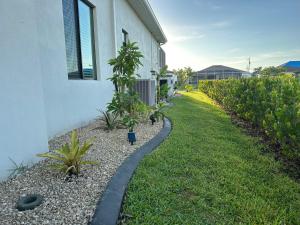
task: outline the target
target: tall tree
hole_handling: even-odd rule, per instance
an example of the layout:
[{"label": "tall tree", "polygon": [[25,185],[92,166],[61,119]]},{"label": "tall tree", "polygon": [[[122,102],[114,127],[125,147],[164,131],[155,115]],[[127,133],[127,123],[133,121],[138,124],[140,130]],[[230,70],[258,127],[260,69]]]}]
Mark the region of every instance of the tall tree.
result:
[{"label": "tall tree", "polygon": [[193,74],[193,71],[191,67],[186,67],[176,70],[172,71],[177,75],[178,79],[178,83],[180,87],[181,87],[187,83],[189,79]]}]

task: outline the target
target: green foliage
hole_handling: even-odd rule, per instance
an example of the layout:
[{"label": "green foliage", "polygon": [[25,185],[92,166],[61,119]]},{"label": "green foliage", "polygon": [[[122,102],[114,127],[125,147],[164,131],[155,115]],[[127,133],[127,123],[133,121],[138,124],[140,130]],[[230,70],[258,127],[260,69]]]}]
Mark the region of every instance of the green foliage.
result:
[{"label": "green foliage", "polygon": [[157,75],[156,80],[157,78],[157,94],[156,92],[157,99],[157,103],[159,103],[162,98],[161,97],[161,92],[160,79],[164,77],[166,77],[167,73],[168,66],[167,65],[165,66],[164,67],[160,69],[160,71]]},{"label": "green foliage", "polygon": [[90,141],[87,141],[83,143],[82,147],[80,147],[78,136],[76,131],[73,131],[71,135],[71,140],[70,145],[67,143],[59,149],[52,151],[54,152],[49,152],[36,155],[38,156],[54,160],[58,163],[54,163],[50,166],[65,173],[71,175],[77,175],[81,172],[80,171],[82,165],[93,164],[97,164],[96,162],[90,161],[86,161],[82,158],[87,154],[89,150],[92,145]]},{"label": "green foliage", "polygon": [[135,83],[137,74],[135,74],[136,70],[141,66],[142,66],[141,59],[143,56],[135,42],[131,43],[130,42],[127,44],[122,46],[118,53],[118,54],[117,58],[116,58],[109,60],[109,64],[114,67],[113,68],[113,76],[108,80],[111,80],[115,86],[116,92],[119,93],[123,93],[127,90],[126,89],[132,90],[132,88]]},{"label": "green foliage", "polygon": [[172,71],[177,75],[178,79],[178,85],[179,87],[183,87],[188,81],[191,76],[193,75],[193,71],[191,67],[185,67],[185,68]]},{"label": "green foliage", "polygon": [[252,76],[256,77],[259,76],[262,70],[262,67],[256,67],[258,68],[254,68],[252,75]]},{"label": "green foliage", "polygon": [[193,86],[189,84],[188,84],[184,86],[184,88],[187,92],[191,92],[193,90]]},{"label": "green foliage", "polygon": [[242,118],[249,121],[254,125],[264,130],[268,137],[272,140],[274,144],[280,144],[285,155],[294,158],[300,157],[300,82],[295,78],[288,75],[282,76],[268,76],[260,78],[243,79],[237,80],[201,81],[200,80],[198,88],[212,98],[229,110],[234,112]]},{"label": "green foliage", "polygon": [[118,126],[120,122],[119,117],[117,113],[113,112],[112,113],[107,111],[108,112],[101,111],[102,115],[103,116],[99,118],[106,123],[106,129],[112,131],[110,130],[114,130]]},{"label": "green foliage", "polygon": [[155,107],[153,115],[156,120],[156,121],[160,121],[159,120],[164,118],[165,114],[164,115],[165,104],[163,102],[159,102],[161,103],[157,104],[157,106]]},{"label": "green foliage", "polygon": [[141,101],[138,94],[135,92],[133,91],[129,92],[129,91],[125,93],[115,93],[115,94],[112,101],[108,106],[108,111],[115,113],[119,115],[123,116],[124,113],[134,114],[136,111],[136,109],[141,102]]},{"label": "green foliage", "polygon": [[16,163],[13,159],[9,158],[9,159],[12,163],[13,164],[13,168],[9,169],[10,172],[9,177],[10,178],[11,178],[17,175],[21,174],[26,171],[29,167],[28,165],[23,164],[23,162],[22,162],[19,164]]},{"label": "green foliage", "polygon": [[149,106],[141,102],[141,103],[136,105],[136,116],[138,119],[138,121],[143,122],[147,122],[152,111],[152,107]]},{"label": "green foliage", "polygon": [[263,67],[255,68],[254,71],[254,75],[259,75],[263,77],[276,76],[284,75],[284,74],[286,71],[287,70],[283,67],[276,67],[270,66],[272,67],[261,68]]},{"label": "green foliage", "polygon": [[160,91],[160,99],[162,100],[163,99],[167,99],[168,97],[168,93],[170,89],[170,87],[168,87],[168,84],[163,84],[162,86],[161,84]]},{"label": "green foliage", "polygon": [[135,72],[142,64],[140,60],[143,56],[140,51],[136,43],[129,43],[121,47],[117,58],[109,60],[109,64],[114,67],[113,68],[114,75],[109,79],[114,83],[116,90],[111,103],[108,104],[108,112],[111,112],[118,116],[122,118],[126,115],[132,117],[137,117],[138,111],[141,107],[142,102],[140,100],[139,96],[133,89],[133,85],[135,84],[137,75]]},{"label": "green foliage", "polygon": [[125,115],[123,119],[123,124],[128,128],[129,132],[133,132],[134,130],[134,128],[138,123],[139,122],[137,118],[128,114],[129,115]]}]

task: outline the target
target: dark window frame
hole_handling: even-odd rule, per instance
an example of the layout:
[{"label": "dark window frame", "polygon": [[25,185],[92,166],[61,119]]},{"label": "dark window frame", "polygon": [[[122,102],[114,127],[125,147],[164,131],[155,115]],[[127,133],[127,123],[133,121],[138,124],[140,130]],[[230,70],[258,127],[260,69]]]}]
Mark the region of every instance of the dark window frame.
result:
[{"label": "dark window frame", "polygon": [[[95,36],[94,19],[94,15],[95,7],[93,4],[86,0],[69,0],[69,1],[73,1],[74,9],[75,24],[76,42],[77,57],[79,70],[78,73],[74,73],[72,74],[68,73],[68,79],[71,80],[97,80],[97,68],[96,63]],[[90,26],[91,32],[91,41],[93,65],[93,77],[88,77],[84,76],[82,62],[82,54],[81,39],[80,24],[79,5],[79,1],[80,1],[86,5],[90,8],[90,20],[91,28]]]},{"label": "dark window frame", "polygon": [[128,32],[124,29],[122,29],[123,39],[123,46],[126,46],[129,41]]}]

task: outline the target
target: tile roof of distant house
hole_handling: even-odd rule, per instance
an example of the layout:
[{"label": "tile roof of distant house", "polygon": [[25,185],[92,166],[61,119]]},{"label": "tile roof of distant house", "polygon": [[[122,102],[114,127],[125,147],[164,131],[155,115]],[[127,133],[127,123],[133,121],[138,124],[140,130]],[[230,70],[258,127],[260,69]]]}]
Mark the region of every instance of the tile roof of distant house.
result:
[{"label": "tile roof of distant house", "polygon": [[290,61],[286,63],[281,65],[282,67],[286,67],[291,68],[289,67],[296,68],[300,68],[300,61]]},{"label": "tile roof of distant house", "polygon": [[244,71],[237,69],[221,65],[215,65],[211,66],[200,71],[197,72],[203,72],[218,71],[230,71],[239,72],[246,73],[246,71]]}]

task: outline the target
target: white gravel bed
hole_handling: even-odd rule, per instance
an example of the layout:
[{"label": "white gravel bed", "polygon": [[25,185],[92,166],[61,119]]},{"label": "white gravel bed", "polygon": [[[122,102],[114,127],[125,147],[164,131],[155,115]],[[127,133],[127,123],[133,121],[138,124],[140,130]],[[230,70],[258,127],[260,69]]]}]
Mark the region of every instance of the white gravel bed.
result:
[{"label": "white gravel bed", "polygon": [[[99,165],[87,166],[83,167],[79,178],[74,178],[71,182],[65,180],[64,174],[52,170],[48,167],[49,161],[44,160],[36,164],[31,168],[22,174],[9,180],[0,183],[0,225],[40,225],[47,224],[60,225],[64,224],[69,225],[77,225],[88,224],[92,218],[96,205],[108,182],[122,162],[133,152],[156,135],[162,127],[162,122],[157,123],[153,126],[150,124],[141,124],[135,129],[137,137],[137,142],[132,147],[127,140],[127,129],[120,129],[108,132],[103,129],[103,123],[98,120],[93,123],[85,127],[78,129],[79,138],[81,142],[87,139],[94,137],[93,145],[87,155],[87,159],[99,162]],[[45,196],[43,204],[33,210],[19,212],[15,207],[18,199],[21,195],[35,193]],[[69,141],[69,133],[60,137],[55,138],[49,142],[50,149],[54,149],[59,147],[67,141]]]}]

